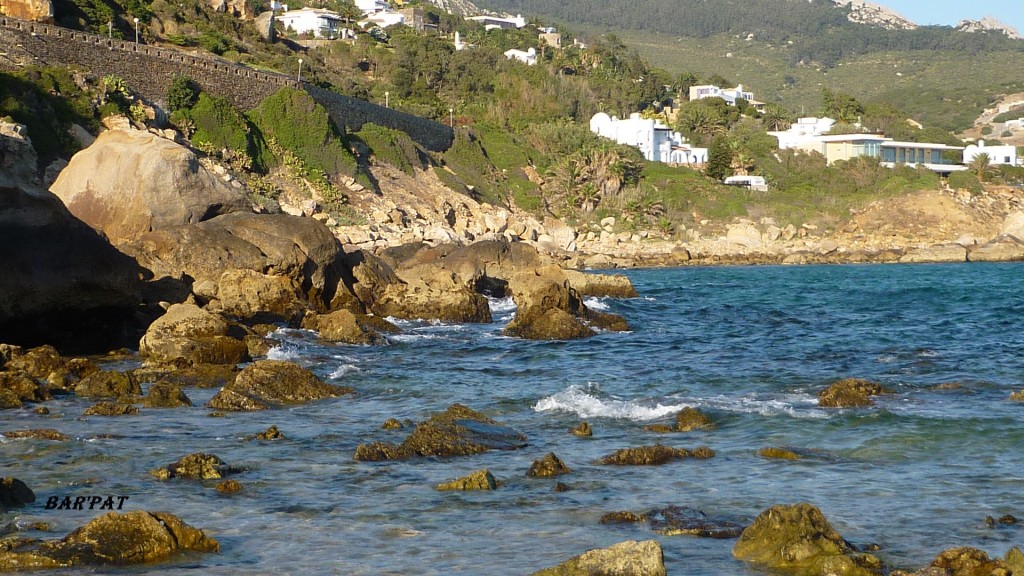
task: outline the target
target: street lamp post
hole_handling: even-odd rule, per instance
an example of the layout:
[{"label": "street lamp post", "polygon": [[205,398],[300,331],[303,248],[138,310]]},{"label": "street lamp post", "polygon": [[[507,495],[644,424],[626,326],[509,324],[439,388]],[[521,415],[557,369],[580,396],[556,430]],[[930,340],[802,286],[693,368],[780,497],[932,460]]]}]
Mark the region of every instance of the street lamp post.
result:
[{"label": "street lamp post", "polygon": [[303,60],[304,59],[300,58],[298,60],[299,67],[298,68],[298,73],[297,80],[300,84],[301,82],[301,75]]},{"label": "street lamp post", "polygon": [[450,127],[454,128],[453,115],[453,108],[450,107],[449,109],[450,123]]},{"label": "street lamp post", "polygon": [[387,91],[385,91],[385,107],[388,108],[389,108],[389,92]]},{"label": "street lamp post", "polygon": [[133,19],[135,26],[135,44],[138,45],[139,41],[139,19],[140,18],[137,17],[133,18]]},{"label": "street lamp post", "polygon": [[108,39],[112,39],[112,24],[113,26],[112,20],[108,22]]}]

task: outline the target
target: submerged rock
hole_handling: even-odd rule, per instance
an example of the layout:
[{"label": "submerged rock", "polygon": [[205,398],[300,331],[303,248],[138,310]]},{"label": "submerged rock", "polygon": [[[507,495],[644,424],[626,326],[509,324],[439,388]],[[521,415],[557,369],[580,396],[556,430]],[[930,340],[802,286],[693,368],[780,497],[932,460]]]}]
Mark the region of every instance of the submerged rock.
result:
[{"label": "submerged rock", "polygon": [[228,479],[218,483],[215,488],[220,494],[234,494],[241,491],[243,488],[242,484],[236,480]]},{"label": "submerged rock", "polygon": [[131,404],[112,402],[100,402],[91,406],[84,411],[82,415],[91,416],[109,416],[134,415],[139,413],[138,408]]},{"label": "submerged rock", "polygon": [[140,564],[164,560],[180,552],[219,552],[219,543],[201,530],[192,527],[170,513],[137,511],[123,513],[111,512],[98,517],[59,540],[25,542],[23,546],[0,550],[0,571],[61,568],[79,566],[124,565]]},{"label": "submerged rock", "polygon": [[335,386],[324,383],[310,371],[291,362],[272,360],[262,360],[249,365],[238,374],[234,381],[227,385],[210,400],[207,406],[217,410],[238,411],[259,410],[281,405],[297,404],[350,394],[354,392],[352,388]]},{"label": "submerged rock", "polygon": [[840,576],[879,576],[882,572],[882,563],[872,555],[858,553],[833,529],[819,509],[807,503],[791,505],[781,505],[770,508],[761,513],[750,527],[745,529],[733,549],[733,554],[736,558],[768,568],[802,575],[825,574]]},{"label": "submerged rock", "polygon": [[34,492],[22,481],[16,478],[10,477],[5,477],[0,480],[0,511],[5,511],[14,507],[21,506],[35,502],[36,498]]},{"label": "submerged rock", "polygon": [[791,460],[800,460],[802,457],[794,451],[789,449],[778,447],[766,447],[758,450],[758,455],[764,458],[772,459]]},{"label": "submerged rock", "polygon": [[227,475],[239,473],[242,469],[227,465],[216,455],[205,453],[195,453],[183,457],[176,462],[163,467],[152,470],[150,474],[159,480],[167,480],[173,478],[180,478],[198,480],[220,479]]},{"label": "submerged rock", "polygon": [[585,421],[583,421],[576,426],[569,430],[570,433],[578,437],[593,437],[593,431],[591,425]]},{"label": "submerged rock", "polygon": [[823,407],[833,407],[840,408],[872,406],[874,403],[870,397],[874,396],[893,393],[893,391],[877,383],[862,379],[850,378],[835,382],[819,393],[819,405]]},{"label": "submerged rock", "polygon": [[1,434],[10,439],[34,439],[58,441],[65,441],[70,440],[69,436],[54,429],[44,428],[38,429],[30,429],[6,431]]},{"label": "submerged rock", "polygon": [[666,572],[661,544],[654,540],[640,542],[636,541],[622,542],[607,548],[591,550],[554,567],[535,572],[532,576],[665,576]]},{"label": "submerged rock", "polygon": [[284,439],[285,437],[279,430],[276,425],[272,425],[265,431],[255,435],[254,438],[256,440],[264,440],[262,441]]},{"label": "submerged rock", "polygon": [[527,445],[527,437],[521,433],[460,404],[453,404],[445,412],[438,414],[419,424],[401,445],[378,442],[358,446],[354,458],[359,461],[373,461],[403,459],[418,456],[429,456],[450,457],[476,454],[491,450],[513,450]]},{"label": "submerged rock", "polygon": [[638,523],[647,521],[647,517],[641,514],[637,514],[629,511],[617,511],[604,514],[600,520],[600,524],[625,524]]},{"label": "submerged rock", "polygon": [[570,473],[571,469],[559,458],[552,452],[550,452],[540,460],[534,461],[527,472],[527,477],[552,477]]},{"label": "submerged rock", "polygon": [[704,459],[712,457],[716,454],[708,447],[699,447],[693,450],[675,448],[659,445],[647,446],[621,449],[599,460],[598,464],[611,465],[661,465],[677,459],[692,458]]},{"label": "submerged rock", "polygon": [[439,484],[436,489],[440,491],[459,491],[482,490],[494,490],[499,486],[493,475],[486,469],[482,469],[464,477],[459,478],[446,483]]},{"label": "submerged rock", "polygon": [[721,539],[738,538],[746,527],[728,519],[710,517],[702,511],[693,508],[677,506],[670,506],[665,508],[648,512],[644,517],[650,520],[651,527],[654,531],[668,536],[677,535],[685,535]]}]

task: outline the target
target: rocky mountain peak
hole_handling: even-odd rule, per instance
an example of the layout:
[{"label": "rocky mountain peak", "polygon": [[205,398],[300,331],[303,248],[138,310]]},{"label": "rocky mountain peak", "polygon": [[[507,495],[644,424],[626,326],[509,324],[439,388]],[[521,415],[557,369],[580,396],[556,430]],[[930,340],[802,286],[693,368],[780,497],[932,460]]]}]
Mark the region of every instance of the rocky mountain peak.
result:
[{"label": "rocky mountain peak", "polygon": [[469,0],[429,0],[435,5],[446,12],[457,15],[464,16],[471,16],[481,14],[484,12]]},{"label": "rocky mountain peak", "polygon": [[966,19],[959,22],[956,27],[957,30],[967,32],[1000,32],[1012,39],[1024,39],[1024,37],[1013,27],[1005,24],[993,17],[987,16],[979,20],[974,20]]},{"label": "rocky mountain peak", "polygon": [[848,17],[852,22],[880,27],[891,30],[911,30],[916,29],[918,25],[890,9],[880,5],[860,0],[832,0],[837,5],[843,7],[850,7],[851,11]]}]

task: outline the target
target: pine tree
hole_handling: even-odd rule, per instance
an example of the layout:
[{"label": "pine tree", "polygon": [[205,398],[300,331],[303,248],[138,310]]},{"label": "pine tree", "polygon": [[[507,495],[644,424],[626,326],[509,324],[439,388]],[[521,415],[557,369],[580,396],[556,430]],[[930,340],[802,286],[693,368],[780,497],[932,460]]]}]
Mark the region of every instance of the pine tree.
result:
[{"label": "pine tree", "polygon": [[709,151],[709,157],[705,172],[710,177],[720,181],[731,173],[732,155],[732,150],[727,137],[719,135],[715,137],[712,141]]}]

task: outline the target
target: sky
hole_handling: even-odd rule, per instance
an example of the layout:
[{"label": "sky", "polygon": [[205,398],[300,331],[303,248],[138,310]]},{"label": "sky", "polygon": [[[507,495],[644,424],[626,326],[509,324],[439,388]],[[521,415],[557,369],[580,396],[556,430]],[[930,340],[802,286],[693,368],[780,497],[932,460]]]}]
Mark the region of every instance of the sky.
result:
[{"label": "sky", "polygon": [[983,16],[992,16],[1006,24],[1014,27],[1024,35],[1024,0],[975,0],[971,1],[957,0],[871,0],[875,3],[886,6],[918,24],[925,25],[947,25],[952,26],[964,19],[980,20]]}]

